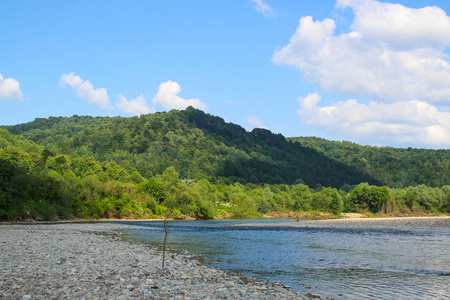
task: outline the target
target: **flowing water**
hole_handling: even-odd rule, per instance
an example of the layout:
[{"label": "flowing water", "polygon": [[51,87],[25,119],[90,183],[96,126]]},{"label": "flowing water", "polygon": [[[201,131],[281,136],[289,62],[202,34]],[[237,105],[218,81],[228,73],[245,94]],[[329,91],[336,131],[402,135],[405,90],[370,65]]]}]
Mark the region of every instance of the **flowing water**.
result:
[{"label": "flowing water", "polygon": [[[412,226],[391,228],[324,228],[292,226],[293,220],[242,220],[169,222],[170,230],[168,244],[171,249],[184,249],[194,254],[203,256],[206,264],[239,273],[248,276],[272,281],[277,280],[297,291],[332,297],[336,299],[450,299],[450,231],[449,227],[425,228]],[[162,223],[152,222],[141,222],[132,225],[141,225],[142,229],[127,231],[125,237],[160,246],[163,240]]]}]

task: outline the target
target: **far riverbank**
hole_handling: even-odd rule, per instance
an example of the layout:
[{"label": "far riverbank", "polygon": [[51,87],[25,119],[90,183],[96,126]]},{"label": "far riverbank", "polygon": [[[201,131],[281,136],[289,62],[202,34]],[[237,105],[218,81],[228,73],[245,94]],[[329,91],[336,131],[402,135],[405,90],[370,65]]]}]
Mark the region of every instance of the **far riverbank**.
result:
[{"label": "far riverbank", "polygon": [[[343,213],[340,215],[334,215],[330,213],[314,212],[304,212],[296,213],[292,212],[288,213],[281,213],[277,212],[261,216],[265,219],[291,219],[296,220],[297,216],[302,220],[327,221],[333,221],[364,220],[368,221],[384,219],[397,220],[420,219],[431,219],[435,218],[440,219],[450,218],[450,214],[431,214],[419,213],[414,215],[408,214],[401,215],[395,214],[386,214],[366,215],[358,213]],[[41,220],[28,219],[17,221],[0,221],[0,225],[7,225],[22,224],[26,225],[41,224],[56,224],[79,223],[93,223],[116,222],[161,222],[165,220],[164,218],[151,218],[153,219],[144,218],[136,219],[132,218],[102,218],[98,219],[74,219],[45,221]],[[169,218],[168,221],[194,221],[198,219],[186,216],[182,216],[177,218]],[[224,220],[229,219],[228,217],[219,217],[215,220]]]}]

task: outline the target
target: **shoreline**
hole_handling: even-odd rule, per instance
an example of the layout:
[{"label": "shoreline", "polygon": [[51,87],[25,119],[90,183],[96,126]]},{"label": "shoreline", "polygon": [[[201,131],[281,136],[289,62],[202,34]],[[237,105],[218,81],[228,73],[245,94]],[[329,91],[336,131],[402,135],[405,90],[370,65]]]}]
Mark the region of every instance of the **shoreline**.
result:
[{"label": "shoreline", "polygon": [[99,223],[82,224],[78,223],[66,224],[4,225],[0,231],[0,299],[11,299],[83,298],[88,299],[202,299],[301,299],[322,298],[312,295],[303,295],[284,286],[279,282],[269,282],[230,273],[226,271],[205,266],[196,257],[186,252],[168,252],[166,256],[166,269],[161,269],[163,251],[143,243],[126,241],[120,237],[120,231],[138,228],[132,225]]},{"label": "shoreline", "polygon": [[[231,273],[221,269],[215,269],[201,263],[199,257],[184,251],[168,251],[166,258],[166,269],[162,269],[162,250],[144,243],[123,240],[121,236],[122,230],[142,229],[142,227],[129,224],[108,223],[102,222],[85,223],[33,224],[17,224],[0,226],[0,299],[40,299],[55,298],[124,300],[129,299],[242,299],[325,299],[318,296],[309,294],[303,295],[286,287],[280,282],[270,282]],[[283,224],[281,227],[357,229],[380,228],[384,230],[412,228],[422,228],[428,230],[448,230],[450,226],[450,216],[428,217],[358,218],[301,221]]]},{"label": "shoreline", "polygon": [[[306,214],[300,215],[300,220],[305,220],[317,222],[348,221],[363,221],[390,220],[439,219],[450,219],[450,214],[444,214],[438,215],[434,214],[430,215],[404,216],[378,215],[369,217],[365,215],[357,213],[343,213],[341,217],[330,217],[333,215],[321,216],[317,217],[312,214]],[[113,218],[109,219],[105,218],[99,219],[76,219],[62,220],[46,221],[29,219],[18,221],[0,221],[0,226],[5,225],[36,225],[43,224],[41,225],[56,224],[89,224],[115,222],[163,222],[165,218],[147,219],[123,219]],[[269,215],[265,215],[262,219],[290,219],[295,220],[295,214],[287,214],[285,215],[278,215],[275,217]],[[200,221],[192,218],[180,219],[169,218],[168,221]],[[233,220],[228,218],[217,218],[211,220]]]},{"label": "shoreline", "polygon": [[[364,215],[358,214],[352,214],[352,216],[345,216],[343,217],[345,218],[316,220],[317,221],[353,221],[351,220],[358,221],[363,221],[361,220],[367,221],[392,220],[423,220],[430,219],[428,220],[435,219],[450,219],[450,215],[441,215],[435,216],[437,215],[425,216],[388,216],[372,217],[368,217]],[[353,216],[355,215],[360,215],[358,216]]]}]

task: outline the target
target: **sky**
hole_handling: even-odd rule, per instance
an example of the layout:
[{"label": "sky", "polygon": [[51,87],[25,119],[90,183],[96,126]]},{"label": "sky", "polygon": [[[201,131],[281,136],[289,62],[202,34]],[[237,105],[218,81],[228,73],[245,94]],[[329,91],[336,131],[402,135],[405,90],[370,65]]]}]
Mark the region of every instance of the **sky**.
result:
[{"label": "sky", "polygon": [[128,117],[192,106],[250,130],[258,126],[289,137],[312,136],[339,141],[343,140],[365,145],[443,149],[450,149],[450,2],[446,0],[399,0],[390,2],[370,0],[232,0],[222,1],[200,0],[134,1],[128,0],[90,1],[61,1],[1,0],[0,5],[0,125],[14,125],[52,116],[68,116],[79,115]]}]

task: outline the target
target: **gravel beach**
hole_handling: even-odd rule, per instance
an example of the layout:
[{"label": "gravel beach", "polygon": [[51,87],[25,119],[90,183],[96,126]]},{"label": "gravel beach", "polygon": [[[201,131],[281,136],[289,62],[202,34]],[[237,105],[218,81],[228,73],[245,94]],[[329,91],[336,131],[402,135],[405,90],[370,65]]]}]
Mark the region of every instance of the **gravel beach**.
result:
[{"label": "gravel beach", "polygon": [[148,245],[126,241],[118,237],[120,230],[134,228],[130,225],[103,223],[84,224],[24,225],[0,225],[0,299],[156,299],[310,299],[318,296],[300,294],[290,290],[279,282],[271,283],[228,273],[224,271],[204,266],[189,253],[169,253],[166,258],[166,269],[161,269],[162,251]]},{"label": "gravel beach", "polygon": [[357,229],[400,229],[404,230],[413,229],[436,230],[450,230],[450,216],[443,216],[441,217],[405,217],[383,218],[348,218],[340,219],[320,220],[310,221],[294,222],[289,226],[313,228],[334,228]]}]

